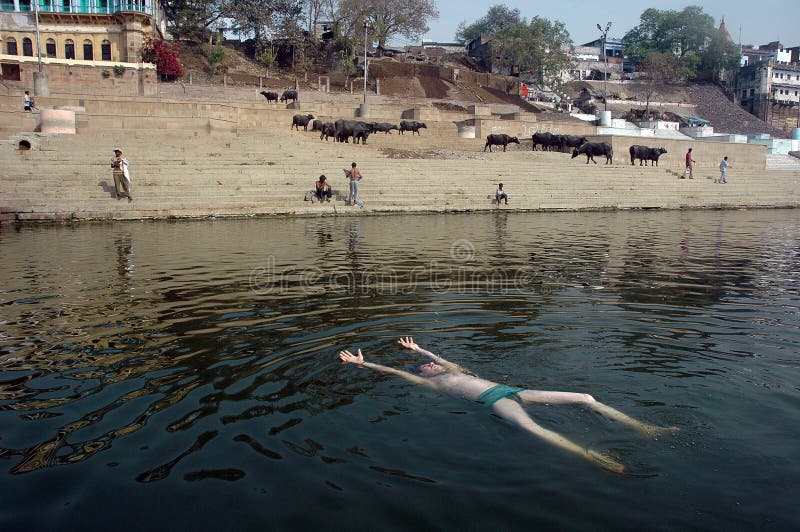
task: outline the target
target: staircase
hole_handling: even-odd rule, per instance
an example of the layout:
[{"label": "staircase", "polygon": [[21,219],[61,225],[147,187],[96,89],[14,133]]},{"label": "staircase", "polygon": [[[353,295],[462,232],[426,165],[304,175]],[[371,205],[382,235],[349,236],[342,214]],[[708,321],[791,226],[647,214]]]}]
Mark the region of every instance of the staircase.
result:
[{"label": "staircase", "polygon": [[[484,139],[460,139],[452,122],[429,123],[420,135],[373,134],[365,146],[321,141],[317,132],[291,131],[283,108],[274,122],[232,132],[198,129],[148,129],[124,130],[104,121],[105,128],[88,127],[76,136],[35,136],[32,150],[21,150],[14,139],[0,144],[0,220],[125,219],[286,214],[309,215],[354,215],[395,212],[433,212],[508,209],[523,210],[775,207],[800,206],[800,168],[772,171],[729,171],[729,185],[716,185],[717,168],[697,169],[695,180],[677,179],[682,169],[676,160],[658,167],[630,166],[626,154],[619,154],[615,164],[585,164],[585,157],[571,159],[569,154],[530,151],[530,144],[511,145],[507,151],[483,152]],[[109,162],[115,146],[120,146],[130,161],[134,201],[115,200]],[[364,210],[344,204],[348,187],[343,170],[356,160],[365,177],[360,186],[360,197],[366,204]],[[303,201],[321,173],[340,194],[328,204]],[[503,182],[510,199],[508,207],[493,204],[497,182]],[[20,110],[18,120],[27,119]]]}]

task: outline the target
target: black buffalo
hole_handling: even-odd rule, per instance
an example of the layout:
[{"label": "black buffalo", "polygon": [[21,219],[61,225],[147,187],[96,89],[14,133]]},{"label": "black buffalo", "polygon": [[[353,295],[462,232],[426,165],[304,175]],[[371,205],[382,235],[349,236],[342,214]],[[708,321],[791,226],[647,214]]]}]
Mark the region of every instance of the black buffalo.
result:
[{"label": "black buffalo", "polygon": [[375,132],[382,132],[390,134],[391,130],[398,130],[397,125],[389,123],[373,123],[373,128]]},{"label": "black buffalo", "polygon": [[572,159],[582,154],[587,156],[587,165],[590,160],[596,164],[597,164],[593,156],[606,156],[606,164],[610,164],[613,163],[613,149],[611,145],[605,142],[587,142],[578,148],[575,148],[572,154]]},{"label": "black buffalo", "polygon": [[293,116],[292,125],[290,129],[296,127],[298,131],[300,126],[304,126],[304,131],[308,131],[308,125],[311,120],[314,119],[314,116],[310,114],[306,115],[297,114]]},{"label": "black buffalo", "polygon": [[284,91],[280,98],[281,103],[282,102],[288,102],[289,100],[296,101],[298,100],[298,91],[294,90],[287,90],[285,91]]},{"label": "black buffalo", "polygon": [[635,159],[640,159],[640,167],[643,163],[647,166],[649,161],[653,161],[654,165],[658,166],[658,161],[661,155],[667,153],[667,151],[664,147],[658,148],[651,148],[646,146],[636,145],[632,145],[629,150],[631,164],[635,165]]},{"label": "black buffalo", "polygon": [[312,121],[312,131],[322,131],[323,124],[324,124],[322,120],[316,120]]},{"label": "black buffalo", "polygon": [[278,102],[278,93],[274,92],[261,91],[260,94],[264,96],[268,102]]},{"label": "black buffalo", "polygon": [[325,122],[322,126],[320,137],[320,140],[324,139],[326,142],[331,136],[336,140],[335,133],[335,127],[334,123],[330,122]]},{"label": "black buffalo", "polygon": [[353,129],[353,138],[354,144],[358,144],[360,140],[363,145],[366,145],[368,137],[373,131],[372,124],[358,123]]},{"label": "black buffalo", "polygon": [[427,128],[426,124],[422,122],[414,121],[400,121],[399,131],[401,135],[406,131],[412,131],[412,136],[415,131],[419,136],[420,134],[419,129],[423,128]]},{"label": "black buffalo", "polygon": [[578,148],[584,144],[588,141],[587,137],[582,136],[568,135],[558,135],[559,147],[559,151],[564,152],[568,152],[570,148]]},{"label": "black buffalo", "polygon": [[554,138],[558,137],[549,132],[537,132],[532,135],[532,150],[536,151],[537,146],[541,145],[542,151],[547,151],[552,147],[557,145]]},{"label": "black buffalo", "polygon": [[349,138],[353,137],[355,143],[357,130],[362,132],[360,139],[366,142],[366,138],[362,133],[367,131],[367,135],[374,131],[372,123],[350,120],[339,119],[335,121],[334,125],[336,142],[349,142]]},{"label": "black buffalo", "polygon": [[514,143],[519,144],[519,141],[517,137],[512,137],[506,134],[491,134],[487,136],[484,151],[485,153],[487,146],[492,153],[492,145],[502,145],[504,149],[503,151],[506,152],[506,148],[509,143]]}]

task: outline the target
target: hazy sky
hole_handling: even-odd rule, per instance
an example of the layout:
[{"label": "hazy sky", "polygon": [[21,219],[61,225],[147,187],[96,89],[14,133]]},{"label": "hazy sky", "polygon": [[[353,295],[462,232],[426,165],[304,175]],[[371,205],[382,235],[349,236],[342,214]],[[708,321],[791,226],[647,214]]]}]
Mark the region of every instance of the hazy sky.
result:
[{"label": "hazy sky", "polygon": [[[522,16],[528,19],[536,16],[564,22],[575,44],[582,44],[600,37],[596,26],[599,22],[604,28],[607,21],[613,22],[609,37],[621,37],[629,30],[638,24],[641,13],[647,8],[681,10],[688,5],[701,5],[705,13],[714,17],[717,27],[723,16],[733,40],[738,42],[740,25],[742,44],[762,45],[779,39],[785,46],[800,46],[800,2],[793,0],[700,0],[693,2],[665,0],[654,0],[650,2],[627,0],[595,1],[560,0],[542,1],[511,1],[435,0],[441,16],[429,24],[431,30],[422,38],[442,42],[452,42],[459,22],[464,21],[471,23],[484,16],[491,5],[500,4],[520,10]],[[419,42],[405,42],[401,40],[395,44],[419,44]]]}]

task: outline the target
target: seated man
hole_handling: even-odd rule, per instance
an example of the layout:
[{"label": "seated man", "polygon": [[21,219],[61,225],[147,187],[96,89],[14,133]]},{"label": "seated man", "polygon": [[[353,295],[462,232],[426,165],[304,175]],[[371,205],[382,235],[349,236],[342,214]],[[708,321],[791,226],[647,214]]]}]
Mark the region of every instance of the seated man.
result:
[{"label": "seated man", "polygon": [[591,395],[579,393],[531,390],[506,386],[465,373],[459,366],[419,347],[410,336],[399,340],[401,346],[431,358],[432,362],[419,366],[419,375],[364,361],[360,348],[356,356],[346,350],[339,353],[342,362],[354,364],[401,377],[411,382],[481,403],[499,416],[534,435],[568,451],[572,452],[609,470],[620,473],[624,471],[624,465],[595,451],[585,449],[553,431],[544,428],[533,421],[523,408],[524,403],[555,404],[575,403],[584,405],[600,413],[630,426],[646,435],[653,437],[663,432],[675,432],[677,428],[661,428],[642,423],[594,399]]},{"label": "seated man", "polygon": [[320,203],[325,199],[329,203],[332,196],[332,191],[330,185],[327,183],[325,175],[321,175],[318,180],[315,184],[315,194]]},{"label": "seated man", "polygon": [[503,189],[503,183],[499,183],[498,188],[496,192],[496,200],[498,205],[500,205],[502,200],[505,200],[505,204],[508,205],[508,196],[504,190]]}]

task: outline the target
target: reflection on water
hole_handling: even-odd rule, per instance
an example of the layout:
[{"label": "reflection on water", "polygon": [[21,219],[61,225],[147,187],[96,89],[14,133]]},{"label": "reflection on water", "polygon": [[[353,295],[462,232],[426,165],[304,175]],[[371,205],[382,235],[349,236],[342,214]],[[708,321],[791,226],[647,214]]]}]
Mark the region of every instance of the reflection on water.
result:
[{"label": "reflection on water", "polygon": [[[48,528],[52,522],[79,527],[125,512],[133,489],[141,503],[172,508],[136,523],[164,528],[174,519],[206,528],[228,522],[231,504],[254,517],[241,527],[261,529],[261,516],[280,527],[330,527],[331,521],[363,529],[392,514],[396,528],[466,526],[487,520],[514,529],[530,529],[530,523],[573,529],[591,523],[648,523],[654,516],[669,527],[739,525],[780,528],[800,525],[788,489],[800,479],[795,443],[800,432],[790,421],[800,404],[798,369],[798,213],[794,211],[725,212],[498,214],[9,227],[0,231],[0,462],[3,494],[0,528]],[[668,441],[646,442],[579,408],[535,407],[533,418],[583,444],[615,455],[629,466],[630,477],[612,477],[498,422],[476,406],[413,387],[385,376],[338,365],[337,349],[361,347],[376,362],[408,368],[416,359],[395,348],[394,339],[405,334],[489,379],[513,385],[586,392],[647,422],[682,426],[682,433]],[[371,502],[358,516],[338,514],[335,509],[358,504],[363,496]],[[65,514],[62,500],[91,512]],[[549,504],[530,504],[533,494]],[[319,511],[303,512],[313,502]]]}]

